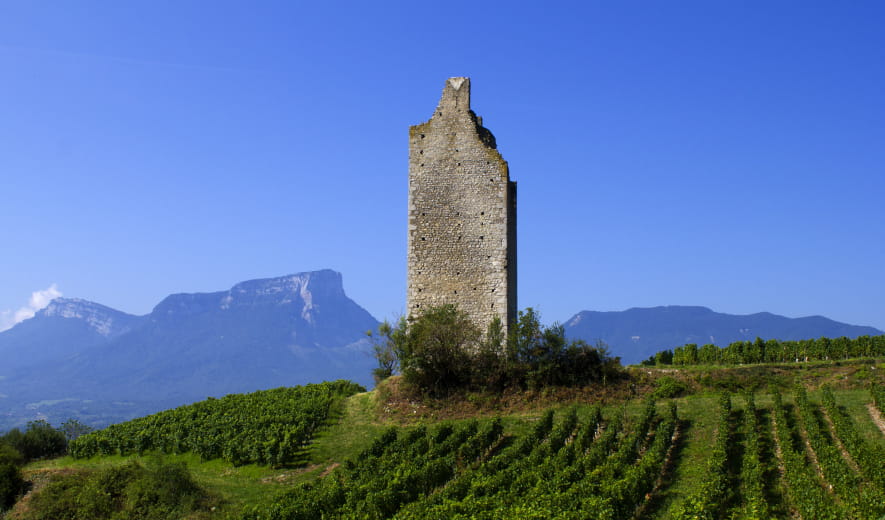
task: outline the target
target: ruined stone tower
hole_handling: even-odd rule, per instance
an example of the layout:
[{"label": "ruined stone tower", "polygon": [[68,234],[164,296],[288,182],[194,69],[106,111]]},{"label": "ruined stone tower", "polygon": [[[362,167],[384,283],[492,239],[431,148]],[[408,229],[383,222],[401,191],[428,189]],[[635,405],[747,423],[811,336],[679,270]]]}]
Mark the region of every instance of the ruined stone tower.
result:
[{"label": "ruined stone tower", "polygon": [[510,181],[508,166],[496,148],[495,138],[470,108],[470,80],[464,76],[447,79],[438,107],[429,121],[410,128],[408,269],[407,315],[417,316],[427,307],[453,303],[469,315],[484,332],[494,316],[499,316],[506,330],[516,317],[516,183]]}]

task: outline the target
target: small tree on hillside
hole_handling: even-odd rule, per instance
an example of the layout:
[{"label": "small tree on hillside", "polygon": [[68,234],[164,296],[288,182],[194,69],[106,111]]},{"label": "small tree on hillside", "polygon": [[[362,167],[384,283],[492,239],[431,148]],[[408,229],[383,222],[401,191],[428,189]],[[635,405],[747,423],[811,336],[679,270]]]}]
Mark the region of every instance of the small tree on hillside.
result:
[{"label": "small tree on hillside", "polygon": [[471,353],[475,351],[482,334],[467,314],[451,304],[429,308],[420,316],[408,324],[406,339],[399,357],[400,370],[405,381],[433,395],[445,395],[455,388],[463,385],[470,380],[471,368]]},{"label": "small tree on hillside", "polygon": [[399,360],[407,339],[407,320],[401,316],[394,327],[386,320],[379,325],[377,335],[370,331],[366,334],[373,340],[373,354],[378,362],[378,367],[373,370],[373,376],[377,384],[399,371]]},{"label": "small tree on hillside", "polygon": [[81,423],[78,419],[70,418],[62,423],[59,429],[60,429],[68,442],[76,439],[81,436],[91,432],[94,429],[88,425]]}]

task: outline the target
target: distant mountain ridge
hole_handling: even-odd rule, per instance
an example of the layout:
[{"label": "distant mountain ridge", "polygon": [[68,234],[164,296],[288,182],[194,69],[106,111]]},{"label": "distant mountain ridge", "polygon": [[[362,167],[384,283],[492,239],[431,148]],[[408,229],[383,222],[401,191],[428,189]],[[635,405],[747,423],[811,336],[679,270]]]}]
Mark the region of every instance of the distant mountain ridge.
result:
[{"label": "distant mountain ridge", "polygon": [[342,275],[329,269],[239,283],[227,291],[169,295],[146,316],[132,316],[86,300],[56,299],[37,315],[0,334],[0,355],[5,356],[0,368],[0,429],[34,418],[47,417],[58,422],[74,415],[99,425],[214,396],[344,378],[370,385],[374,360],[365,333],[377,327],[378,321],[344,294]]},{"label": "distant mountain ridge", "polygon": [[22,368],[44,362],[67,358],[84,349],[110,341],[140,326],[145,322],[145,318],[124,313],[102,305],[84,300],[67,298],[58,298],[50,302],[48,306],[36,313],[34,317],[23,321],[11,329],[0,333],[0,377],[4,376],[9,377]]},{"label": "distant mountain ridge", "polygon": [[764,339],[797,340],[822,337],[856,337],[866,335],[880,335],[884,332],[872,327],[845,324],[820,316],[790,318],[766,312],[744,315],[735,315],[716,312],[706,307],[694,306],[661,306],[648,308],[633,308],[622,311],[581,311],[565,322],[566,335],[572,338],[580,338],[592,343],[601,340],[609,346],[613,354],[620,356],[625,364],[637,363],[662,350],[693,343],[700,345],[711,343],[722,347],[739,340],[754,340],[757,336]]}]

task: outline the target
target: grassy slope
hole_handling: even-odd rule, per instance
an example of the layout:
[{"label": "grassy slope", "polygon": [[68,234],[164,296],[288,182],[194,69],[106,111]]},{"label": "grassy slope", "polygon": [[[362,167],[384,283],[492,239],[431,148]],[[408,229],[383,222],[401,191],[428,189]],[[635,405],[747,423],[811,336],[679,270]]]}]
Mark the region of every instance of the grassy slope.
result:
[{"label": "grassy slope", "polygon": [[[388,403],[379,404],[379,390],[349,397],[326,429],[318,434],[306,455],[307,464],[301,467],[276,469],[253,465],[236,467],[219,460],[202,462],[194,455],[167,456],[172,460],[185,462],[199,482],[220,499],[218,509],[210,517],[224,518],[241,510],[247,505],[260,503],[294,484],[316,478],[367,447],[375,437],[392,423],[391,419],[379,419]],[[667,519],[704,477],[707,457],[715,435],[716,394],[710,381],[723,381],[728,385],[739,379],[761,377],[759,369],[705,369],[694,368],[680,372],[643,370],[645,378],[676,374],[692,384],[694,394],[677,399],[681,426],[681,438],[675,450],[672,469],[662,490],[645,511],[644,517]],[[796,380],[807,382],[813,390],[824,382],[837,385],[837,402],[846,408],[858,424],[864,436],[885,446],[885,437],[870,420],[866,407],[871,398],[863,387],[871,378],[882,382],[885,366],[880,363],[876,369],[841,364],[836,367],[823,365],[802,369],[772,367],[762,379],[782,378],[784,387]],[[30,464],[25,473],[33,477],[65,469],[94,468],[119,464],[134,457],[112,457],[75,460],[68,457]],[[522,409],[507,408],[504,419],[505,431],[512,433],[525,431],[551,402],[527,403]],[[608,400],[603,411],[609,417],[624,405],[632,416],[640,410],[641,395],[627,400]],[[765,424],[772,405],[771,396],[763,392],[756,395],[756,403]],[[398,414],[395,421],[432,424],[438,421],[433,413],[408,419]],[[576,404],[581,415],[589,411],[590,399],[579,398],[568,403],[559,403],[558,408]],[[744,404],[742,397],[734,397],[733,403],[737,423]],[[780,502],[779,494],[775,491],[774,511],[782,513],[788,510],[788,505]],[[813,402],[820,403],[819,393],[813,391],[809,394]],[[784,391],[785,401],[792,402],[791,392]],[[486,410],[482,415],[493,416],[493,410]]]}]

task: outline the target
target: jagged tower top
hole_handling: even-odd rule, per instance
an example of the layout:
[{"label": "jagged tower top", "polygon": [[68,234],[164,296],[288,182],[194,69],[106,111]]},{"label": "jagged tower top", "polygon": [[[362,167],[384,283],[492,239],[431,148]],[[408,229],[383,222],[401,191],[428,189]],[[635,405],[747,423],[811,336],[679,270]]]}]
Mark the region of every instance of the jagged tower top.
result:
[{"label": "jagged tower top", "polygon": [[452,77],[447,80],[438,107],[437,112],[443,111],[440,115],[444,115],[447,110],[453,110],[457,112],[470,112],[470,79],[467,77]]}]

